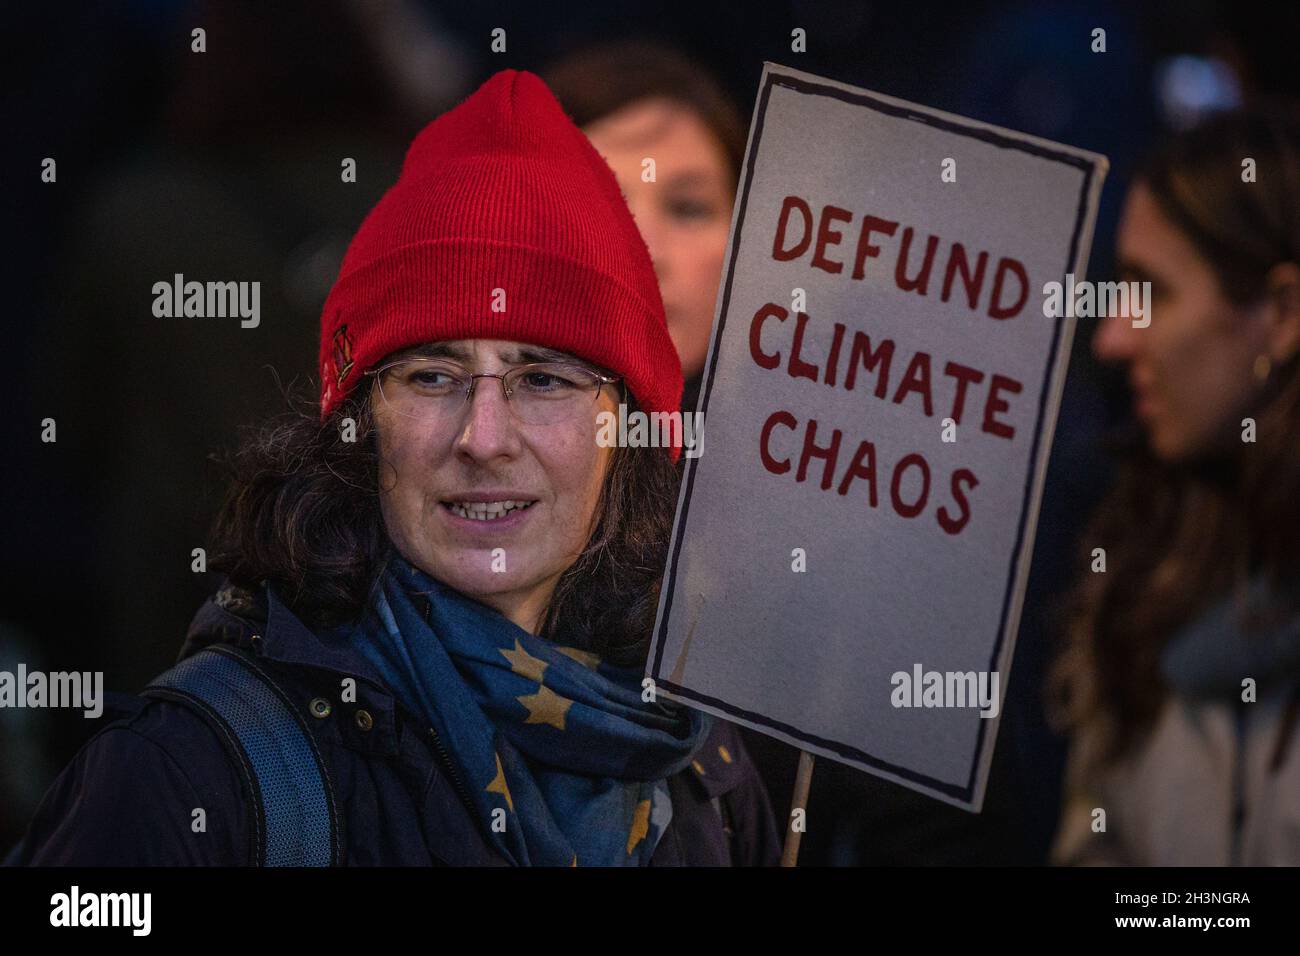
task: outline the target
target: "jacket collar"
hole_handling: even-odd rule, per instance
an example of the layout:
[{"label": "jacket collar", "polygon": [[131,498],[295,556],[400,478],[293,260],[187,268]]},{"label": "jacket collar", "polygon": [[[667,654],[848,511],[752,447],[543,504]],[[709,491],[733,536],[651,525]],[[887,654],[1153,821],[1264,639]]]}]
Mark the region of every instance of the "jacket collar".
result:
[{"label": "jacket collar", "polygon": [[227,643],[250,650],[259,657],[274,662],[333,671],[342,676],[364,680],[386,696],[392,695],[373,665],[351,647],[345,638],[351,628],[322,629],[319,633],[306,626],[279,596],[274,586],[268,584],[256,593],[235,586],[227,580],[200,608],[191,622],[179,659],[183,659],[213,643]]}]

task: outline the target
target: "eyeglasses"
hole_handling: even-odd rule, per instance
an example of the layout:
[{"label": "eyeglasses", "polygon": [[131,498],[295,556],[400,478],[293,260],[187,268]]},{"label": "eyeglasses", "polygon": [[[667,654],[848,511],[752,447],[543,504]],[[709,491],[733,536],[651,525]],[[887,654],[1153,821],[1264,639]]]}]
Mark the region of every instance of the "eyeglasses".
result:
[{"label": "eyeglasses", "polygon": [[475,373],[453,362],[439,359],[407,359],[390,363],[364,373],[375,378],[383,401],[397,414],[423,421],[445,420],[460,413],[472,397],[477,379],[483,378],[498,379],[508,406],[519,422],[535,425],[554,424],[576,418],[593,410],[602,386],[621,381],[582,365],[570,363],[531,363],[513,367],[502,375]]}]

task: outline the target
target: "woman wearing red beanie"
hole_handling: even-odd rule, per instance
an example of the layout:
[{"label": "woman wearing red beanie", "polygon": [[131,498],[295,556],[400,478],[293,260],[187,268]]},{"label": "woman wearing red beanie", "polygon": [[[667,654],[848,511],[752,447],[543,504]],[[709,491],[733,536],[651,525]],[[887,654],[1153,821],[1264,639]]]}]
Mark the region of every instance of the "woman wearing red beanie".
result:
[{"label": "woman wearing red beanie", "polygon": [[9,863],[337,865],[764,865],[779,857],[769,802],[733,725],[658,699],[642,677],[673,514],[678,449],[602,447],[597,415],[618,409],[672,412],[683,385],[649,255],[607,165],[535,75],[506,69],[416,136],[397,182],[363,221],[321,316],[320,407],[269,426],[234,460],[233,487],[218,520],[210,561],[228,580],[197,614],[176,667],[120,706],[128,714],[100,732],[55,782]]}]

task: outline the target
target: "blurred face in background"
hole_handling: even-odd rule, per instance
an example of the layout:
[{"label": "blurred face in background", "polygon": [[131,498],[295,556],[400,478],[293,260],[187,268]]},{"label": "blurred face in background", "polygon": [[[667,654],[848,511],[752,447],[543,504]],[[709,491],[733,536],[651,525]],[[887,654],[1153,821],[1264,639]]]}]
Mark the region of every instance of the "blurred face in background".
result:
[{"label": "blurred face in background", "polygon": [[[666,311],[669,331],[680,358],[686,379],[699,374],[705,362],[730,224],[734,187],[724,149],[697,113],[664,97],[636,101],[589,125],[583,130],[613,170],[652,256]],[[644,159],[655,160],[655,182],[643,181]]]},{"label": "blurred face in background", "polygon": [[1254,372],[1258,357],[1278,347],[1267,304],[1238,306],[1226,297],[1211,266],[1187,237],[1162,211],[1149,191],[1140,182],[1131,189],[1122,212],[1117,241],[1117,263],[1120,281],[1151,281],[1150,326],[1135,329],[1128,314],[1104,318],[1093,340],[1093,351],[1102,361],[1126,365],[1137,416],[1146,431],[1152,451],[1162,459],[1174,461],[1221,453],[1241,446],[1242,421],[1256,406],[1264,385]]}]

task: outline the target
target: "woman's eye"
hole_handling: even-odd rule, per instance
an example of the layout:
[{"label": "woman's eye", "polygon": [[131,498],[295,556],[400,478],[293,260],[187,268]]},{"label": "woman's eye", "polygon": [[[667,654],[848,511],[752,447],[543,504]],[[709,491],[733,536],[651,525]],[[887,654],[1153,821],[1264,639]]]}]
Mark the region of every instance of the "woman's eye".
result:
[{"label": "woman's eye", "polygon": [[555,391],[573,388],[574,384],[572,381],[552,372],[543,372],[539,371],[524,374],[522,383],[526,388],[536,391]]},{"label": "woman's eye", "polygon": [[710,202],[686,199],[669,201],[668,206],[669,212],[675,217],[681,219],[709,219],[715,215],[715,206]]},{"label": "woman's eye", "polygon": [[427,370],[413,373],[409,379],[410,383],[420,387],[429,388],[439,388],[448,386],[454,383],[454,378],[446,372]]}]

